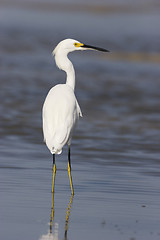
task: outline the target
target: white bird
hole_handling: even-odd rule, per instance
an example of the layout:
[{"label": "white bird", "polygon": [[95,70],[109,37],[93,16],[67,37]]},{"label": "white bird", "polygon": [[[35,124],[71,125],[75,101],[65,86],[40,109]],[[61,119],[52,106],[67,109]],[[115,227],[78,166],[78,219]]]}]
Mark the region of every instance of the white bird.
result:
[{"label": "white bird", "polygon": [[72,182],[71,173],[70,149],[72,134],[80,115],[82,118],[82,113],[74,93],[75,83],[75,73],[73,65],[66,55],[71,52],[78,50],[88,50],[86,49],[108,52],[108,50],[83,44],[76,40],[70,39],[65,39],[58,44],[53,51],[53,55],[55,56],[55,61],[58,68],[66,72],[67,77],[65,84],[59,84],[51,88],[46,98],[44,103],[42,112],[43,118],[43,130],[44,140],[48,148],[53,156],[53,175],[52,194],[54,191],[54,185],[56,169],[55,160],[55,154],[60,154],[64,145],[67,144],[68,146],[68,172],[69,176],[72,195],[74,194],[73,186]]}]

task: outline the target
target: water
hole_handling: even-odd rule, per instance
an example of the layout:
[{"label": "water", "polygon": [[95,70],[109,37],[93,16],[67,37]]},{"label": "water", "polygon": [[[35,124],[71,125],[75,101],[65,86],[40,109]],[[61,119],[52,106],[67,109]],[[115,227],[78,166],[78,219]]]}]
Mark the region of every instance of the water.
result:
[{"label": "water", "polygon": [[[24,1],[16,5],[11,2],[0,1],[0,109],[1,116],[0,129],[0,190],[1,194],[0,215],[0,239],[8,240],[31,239],[80,239],[141,240],[160,239],[159,223],[160,219],[160,187],[159,183],[160,171],[160,122],[160,96],[159,91],[160,87],[159,48],[159,23],[160,19],[158,3],[156,1],[142,7],[143,11],[137,10],[137,4],[133,10],[130,5],[126,9],[116,7],[109,12],[105,9],[108,3],[101,1],[105,8],[96,10],[96,5],[86,9],[84,3],[80,9],[76,3],[74,9],[70,9],[63,5],[41,5],[40,1],[30,2]],[[112,52],[108,54],[88,52],[77,52],[70,55],[76,70],[76,94],[83,113],[83,117],[74,135],[71,151],[72,157],[72,174],[75,191],[75,196],[71,200],[69,181],[67,173],[67,149],[65,148],[62,154],[56,158],[57,169],[54,202],[54,219],[52,215],[52,196],[51,192],[52,178],[52,161],[51,156],[43,141],[41,126],[41,108],[48,90],[55,84],[64,82],[65,74],[56,68],[51,53],[55,45],[61,40],[70,37],[86,43],[107,48]],[[121,6],[126,6],[124,0]]]}]

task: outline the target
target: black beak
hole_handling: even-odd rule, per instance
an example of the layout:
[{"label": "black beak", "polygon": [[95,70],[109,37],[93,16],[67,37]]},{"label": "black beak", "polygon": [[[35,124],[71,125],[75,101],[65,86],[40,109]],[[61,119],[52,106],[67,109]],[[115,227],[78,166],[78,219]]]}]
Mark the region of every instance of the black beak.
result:
[{"label": "black beak", "polygon": [[89,45],[84,44],[84,45],[80,47],[84,48],[91,49],[104,52],[108,52],[110,51],[103,48],[97,47],[96,47]]}]

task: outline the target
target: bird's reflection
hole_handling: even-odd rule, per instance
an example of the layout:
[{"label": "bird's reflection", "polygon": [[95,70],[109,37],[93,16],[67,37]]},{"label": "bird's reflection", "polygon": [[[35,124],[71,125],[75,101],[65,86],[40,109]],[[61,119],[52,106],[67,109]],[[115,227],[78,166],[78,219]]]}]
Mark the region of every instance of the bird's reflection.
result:
[{"label": "bird's reflection", "polygon": [[[67,234],[69,223],[69,218],[72,205],[73,199],[73,195],[71,195],[70,201],[67,208],[65,220],[65,230],[64,239],[67,240]],[[52,205],[51,212],[50,227],[50,234],[52,234],[53,223],[54,219],[54,211],[55,213],[54,204],[54,193],[52,193]]]},{"label": "bird's reflection", "polygon": [[69,223],[69,218],[72,205],[73,197],[75,195],[71,195],[70,201],[68,205],[66,214],[65,223],[65,236],[64,234],[65,240],[67,240],[67,234]]},{"label": "bird's reflection", "polygon": [[[50,225],[49,223],[50,227],[48,233],[49,234],[43,235],[41,236],[39,240],[58,240],[58,223],[54,223],[54,215],[55,211],[54,200],[54,191],[52,194],[52,205],[51,210]],[[67,240],[67,233],[69,225],[69,221],[70,213],[72,205],[73,200],[73,196],[72,194],[66,210],[65,223],[65,229],[64,236],[64,240]]]},{"label": "bird's reflection", "polygon": [[54,216],[54,210],[55,212],[54,207],[54,191],[52,194],[52,203],[51,212],[50,225],[50,232],[52,235],[52,231]]}]

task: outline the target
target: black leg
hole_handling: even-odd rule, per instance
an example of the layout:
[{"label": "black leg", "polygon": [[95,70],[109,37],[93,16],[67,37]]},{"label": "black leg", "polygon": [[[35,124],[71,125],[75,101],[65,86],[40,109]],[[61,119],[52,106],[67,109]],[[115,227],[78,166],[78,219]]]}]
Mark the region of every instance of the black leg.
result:
[{"label": "black leg", "polygon": [[74,191],[73,186],[71,172],[71,166],[70,153],[70,146],[68,146],[68,172],[70,183],[72,195],[74,195]]},{"label": "black leg", "polygon": [[71,163],[70,158],[70,146],[68,146],[68,160],[70,167],[70,171],[71,169],[71,164],[70,161]]}]

